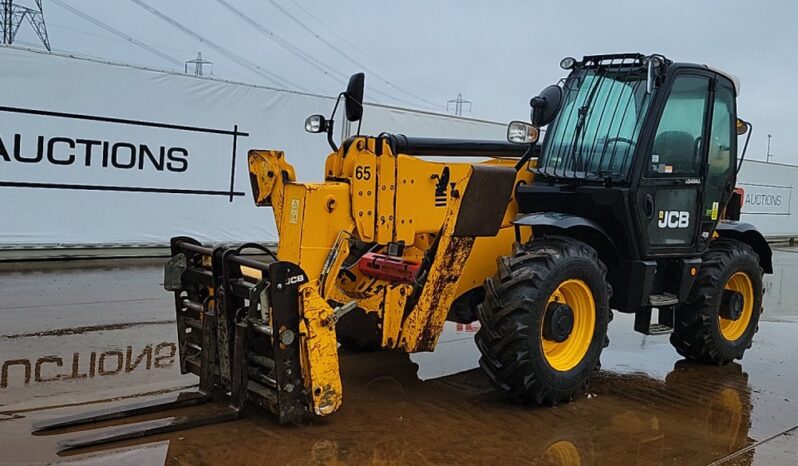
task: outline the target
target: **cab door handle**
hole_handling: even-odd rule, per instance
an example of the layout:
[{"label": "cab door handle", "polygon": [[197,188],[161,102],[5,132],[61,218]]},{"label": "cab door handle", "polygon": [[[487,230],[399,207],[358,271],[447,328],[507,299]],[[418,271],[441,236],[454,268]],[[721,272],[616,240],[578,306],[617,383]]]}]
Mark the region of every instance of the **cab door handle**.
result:
[{"label": "cab door handle", "polygon": [[653,217],[654,211],[654,199],[652,195],[650,194],[646,194],[644,204],[644,210],[645,214],[649,219]]}]

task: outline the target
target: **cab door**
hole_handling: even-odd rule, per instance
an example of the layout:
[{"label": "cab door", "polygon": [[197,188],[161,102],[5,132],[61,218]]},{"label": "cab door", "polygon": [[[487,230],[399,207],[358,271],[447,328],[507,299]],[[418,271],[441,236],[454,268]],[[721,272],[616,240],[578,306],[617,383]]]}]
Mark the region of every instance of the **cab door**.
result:
[{"label": "cab door", "polygon": [[635,198],[641,244],[641,257],[651,257],[696,252],[699,248],[698,240],[703,218],[705,164],[710,121],[714,73],[696,70],[675,74],[671,80],[664,102],[657,106],[662,109],[647,142],[648,151],[642,154],[644,162],[641,167],[640,178]]},{"label": "cab door", "polygon": [[698,241],[700,250],[708,242],[735,187],[737,170],[736,97],[734,86],[730,80],[723,76],[716,76],[713,88],[713,100],[710,129],[707,146],[707,162],[705,168],[703,204],[700,214],[701,219],[700,230]]}]

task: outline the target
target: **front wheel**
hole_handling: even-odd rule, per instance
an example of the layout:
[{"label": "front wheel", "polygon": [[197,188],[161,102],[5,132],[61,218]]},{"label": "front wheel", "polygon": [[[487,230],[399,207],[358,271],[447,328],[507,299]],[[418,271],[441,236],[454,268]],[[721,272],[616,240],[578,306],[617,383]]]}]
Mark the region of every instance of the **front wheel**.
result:
[{"label": "front wheel", "polygon": [[582,388],[596,367],[605,342],[609,313],[609,288],[605,279],[606,269],[593,249],[586,244],[569,238],[548,237],[517,248],[513,256],[501,258],[498,274],[485,282],[485,300],[477,311],[481,327],[475,338],[482,355],[480,365],[496,387],[512,399],[519,401],[552,404],[570,400],[576,391]]},{"label": "front wheel", "polygon": [[732,239],[720,238],[712,241],[702,258],[702,263],[692,290],[686,303],[677,308],[675,328],[670,340],[679,354],[690,359],[713,364],[724,364],[743,357],[744,352],[751,346],[753,337],[757,330],[762,307],[763,286],[761,269],[758,256],[749,245]]}]

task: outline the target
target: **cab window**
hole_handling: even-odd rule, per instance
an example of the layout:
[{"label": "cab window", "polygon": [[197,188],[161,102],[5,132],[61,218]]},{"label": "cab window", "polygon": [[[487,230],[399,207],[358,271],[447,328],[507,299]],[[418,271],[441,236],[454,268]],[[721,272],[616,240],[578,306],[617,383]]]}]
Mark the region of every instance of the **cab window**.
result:
[{"label": "cab window", "polygon": [[656,131],[648,166],[648,175],[654,177],[687,176],[699,176],[702,159],[704,125],[708,108],[709,88],[709,77],[686,75],[675,79]]}]

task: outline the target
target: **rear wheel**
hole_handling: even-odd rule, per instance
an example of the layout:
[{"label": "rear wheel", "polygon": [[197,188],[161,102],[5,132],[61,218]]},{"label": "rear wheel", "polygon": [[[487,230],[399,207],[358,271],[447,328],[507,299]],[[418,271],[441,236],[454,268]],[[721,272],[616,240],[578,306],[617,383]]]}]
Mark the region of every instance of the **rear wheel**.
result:
[{"label": "rear wheel", "polygon": [[744,351],[751,346],[752,339],[757,330],[762,307],[762,272],[757,255],[749,245],[732,239],[720,238],[712,242],[702,258],[702,264],[687,302],[677,309],[675,330],[671,337],[671,342],[679,354],[689,359],[716,364],[723,364],[743,357]]},{"label": "rear wheel", "polygon": [[553,404],[571,399],[576,391],[582,388],[597,365],[605,341],[609,312],[609,288],[605,280],[606,270],[593,249],[586,244],[569,238],[550,237],[531,242],[515,251],[513,256],[503,258],[497,275],[485,283],[486,297],[478,312],[481,327],[476,336],[476,342],[482,354],[480,365],[496,387],[512,399],[519,401]]}]

